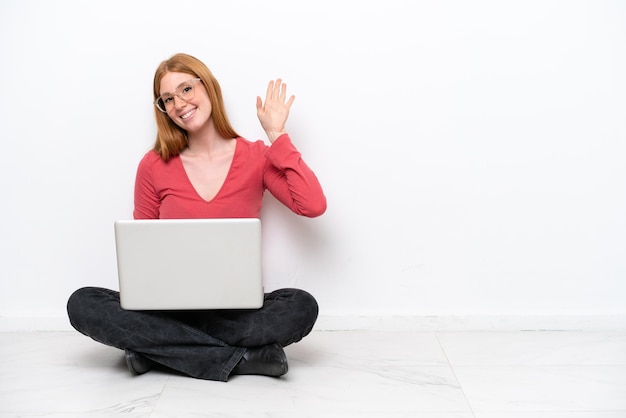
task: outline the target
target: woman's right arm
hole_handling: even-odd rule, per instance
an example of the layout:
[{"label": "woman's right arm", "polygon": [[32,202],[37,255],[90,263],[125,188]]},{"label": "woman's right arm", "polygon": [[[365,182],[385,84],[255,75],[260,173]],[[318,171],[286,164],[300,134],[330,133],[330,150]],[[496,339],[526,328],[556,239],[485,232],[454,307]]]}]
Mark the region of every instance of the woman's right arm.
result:
[{"label": "woman's right arm", "polygon": [[137,170],[135,182],[134,195],[134,208],[133,215],[134,219],[158,219],[160,210],[160,199],[155,190],[152,173],[152,162],[154,156],[148,153],[140,162]]}]

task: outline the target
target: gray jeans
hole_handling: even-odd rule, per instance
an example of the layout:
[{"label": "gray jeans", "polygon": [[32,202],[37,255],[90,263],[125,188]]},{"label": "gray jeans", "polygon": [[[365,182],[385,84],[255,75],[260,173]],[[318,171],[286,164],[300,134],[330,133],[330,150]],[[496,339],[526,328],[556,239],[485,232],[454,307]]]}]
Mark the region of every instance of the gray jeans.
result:
[{"label": "gray jeans", "polygon": [[70,322],[75,329],[101,343],[122,349],[130,349],[162,365],[196,378],[222,381],[226,381],[248,347],[257,347],[278,342],[283,347],[300,340],[312,330],[318,314],[318,303],[309,293],[298,289],[280,289],[265,295],[263,308],[253,310],[149,311],[131,311],[120,308],[119,292],[97,287],[85,287],[74,292],[68,300],[67,307]]}]

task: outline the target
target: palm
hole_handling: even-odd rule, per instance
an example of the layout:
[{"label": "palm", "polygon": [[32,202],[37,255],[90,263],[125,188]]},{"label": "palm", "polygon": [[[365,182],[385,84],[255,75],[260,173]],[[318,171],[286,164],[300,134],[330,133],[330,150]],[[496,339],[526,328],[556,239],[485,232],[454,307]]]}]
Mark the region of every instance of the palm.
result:
[{"label": "palm", "polygon": [[272,142],[281,134],[285,132],[285,126],[289,113],[290,108],[296,97],[292,95],[287,100],[286,89],[286,85],[280,78],[275,81],[270,81],[266,94],[265,103],[263,103],[260,97],[257,97],[257,115],[263,128]]}]

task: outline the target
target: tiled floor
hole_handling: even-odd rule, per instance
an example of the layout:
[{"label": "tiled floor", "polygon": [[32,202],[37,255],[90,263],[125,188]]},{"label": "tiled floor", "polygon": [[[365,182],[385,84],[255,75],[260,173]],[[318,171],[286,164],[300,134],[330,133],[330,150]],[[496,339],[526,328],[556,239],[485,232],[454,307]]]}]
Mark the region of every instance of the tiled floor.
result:
[{"label": "tiled floor", "polygon": [[484,418],[626,418],[626,332],[425,332],[315,331],[301,342],[286,349],[290,362],[290,372],[282,378],[238,376],[225,383],[198,380],[162,371],[152,371],[142,376],[131,376],[126,368],[121,351],[101,345],[74,332],[0,333],[0,417],[183,417],[286,417]]}]

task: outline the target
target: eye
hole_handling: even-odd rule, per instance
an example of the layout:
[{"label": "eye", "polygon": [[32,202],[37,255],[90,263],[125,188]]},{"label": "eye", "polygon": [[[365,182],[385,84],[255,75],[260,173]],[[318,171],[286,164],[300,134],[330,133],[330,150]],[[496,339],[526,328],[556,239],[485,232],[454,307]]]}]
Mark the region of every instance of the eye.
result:
[{"label": "eye", "polygon": [[172,102],[173,100],[173,96],[171,95],[165,95],[161,97],[161,101],[166,105]]},{"label": "eye", "polygon": [[193,86],[190,84],[186,85],[181,88],[181,94],[184,95],[190,94],[193,90]]}]

